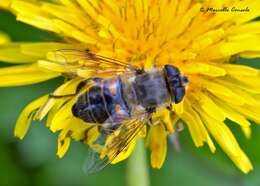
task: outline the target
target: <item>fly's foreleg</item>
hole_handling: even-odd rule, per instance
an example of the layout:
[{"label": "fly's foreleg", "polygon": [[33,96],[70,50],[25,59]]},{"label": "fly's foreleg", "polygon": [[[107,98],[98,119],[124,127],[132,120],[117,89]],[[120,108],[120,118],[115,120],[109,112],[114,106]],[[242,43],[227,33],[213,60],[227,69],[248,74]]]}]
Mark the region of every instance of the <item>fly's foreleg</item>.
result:
[{"label": "fly's foreleg", "polygon": [[166,107],[166,109],[172,112],[173,111],[173,107],[171,102],[169,105],[169,106]]}]

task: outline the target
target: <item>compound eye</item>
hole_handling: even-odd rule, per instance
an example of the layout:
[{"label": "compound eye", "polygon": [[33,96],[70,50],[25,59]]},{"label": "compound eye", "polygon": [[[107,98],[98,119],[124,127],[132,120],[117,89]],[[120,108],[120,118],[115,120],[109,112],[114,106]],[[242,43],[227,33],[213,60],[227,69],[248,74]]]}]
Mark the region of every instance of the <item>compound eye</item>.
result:
[{"label": "compound eye", "polygon": [[175,92],[175,93],[174,97],[175,95],[174,100],[176,104],[181,102],[182,101],[185,94],[185,88],[183,87],[177,87],[174,92]]},{"label": "compound eye", "polygon": [[175,88],[180,87],[182,86],[181,82],[178,76],[174,76],[176,77],[173,77],[168,80],[170,85],[171,85],[171,88],[172,86],[175,90]]},{"label": "compound eye", "polygon": [[167,75],[171,77],[172,76],[176,76],[180,74],[180,72],[178,68],[174,66],[170,65],[165,65],[164,67],[167,73]]}]

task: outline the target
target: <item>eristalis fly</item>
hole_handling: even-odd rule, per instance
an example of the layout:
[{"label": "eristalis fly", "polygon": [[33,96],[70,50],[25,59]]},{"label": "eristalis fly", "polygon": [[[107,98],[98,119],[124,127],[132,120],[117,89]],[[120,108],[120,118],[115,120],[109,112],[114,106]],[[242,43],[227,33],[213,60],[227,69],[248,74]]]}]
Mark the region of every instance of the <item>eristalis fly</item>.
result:
[{"label": "eristalis fly", "polygon": [[[110,131],[104,133],[105,137],[117,132],[116,138],[113,139],[111,150],[107,152],[106,157],[97,164],[89,168],[88,172],[96,172],[112,162],[121,152],[127,149],[130,143],[148,122],[153,126],[152,114],[161,109],[170,108],[175,104],[181,102],[185,95],[186,87],[189,79],[181,73],[179,69],[175,66],[167,64],[160,68],[153,68],[147,71],[134,66],[128,63],[95,54],[87,50],[62,49],[54,52],[56,56],[61,56],[66,60],[64,65],[80,63],[76,68],[87,69],[95,69],[96,73],[96,77],[84,79],[78,85],[75,94],[63,95],[49,95],[53,98],[60,98],[64,97],[77,96],[77,100],[73,106],[71,111],[74,117],[78,118],[89,124],[99,125],[102,131]],[[82,93],[81,90],[88,83],[92,83],[87,90]],[[102,78],[105,73],[112,73],[117,72],[113,75],[107,78]],[[108,149],[111,148],[103,141],[105,148]],[[65,56],[70,56],[69,59]]]}]

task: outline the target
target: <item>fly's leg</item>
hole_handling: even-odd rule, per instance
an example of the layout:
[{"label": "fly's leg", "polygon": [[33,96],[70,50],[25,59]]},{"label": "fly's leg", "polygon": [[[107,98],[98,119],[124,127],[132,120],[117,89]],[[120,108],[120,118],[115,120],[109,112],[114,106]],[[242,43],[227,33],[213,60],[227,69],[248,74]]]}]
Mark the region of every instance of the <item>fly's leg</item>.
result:
[{"label": "fly's leg", "polygon": [[50,94],[49,97],[50,98],[58,99],[63,98],[72,97],[77,95],[82,89],[85,85],[91,81],[98,82],[102,79],[98,78],[89,78],[87,79],[82,81],[77,85],[75,93],[71,94],[61,95]]},{"label": "fly's leg", "polygon": [[170,102],[170,105],[166,107],[168,110],[172,112],[173,108],[172,104]]},{"label": "fly's leg", "polygon": [[170,112],[170,115],[171,117],[175,115],[173,108],[173,106],[171,102],[170,105],[165,108]]},{"label": "fly's leg", "polygon": [[153,125],[153,121],[152,116],[149,120],[148,124],[151,126]]},{"label": "fly's leg", "polygon": [[[172,143],[174,148],[176,152],[180,152],[181,150],[181,145],[179,139],[179,131],[180,133],[181,129],[182,131],[184,126],[179,122],[177,122],[174,126],[175,132],[169,135],[169,139],[171,143]],[[171,117],[174,117],[175,114],[173,110],[173,105],[171,104],[166,108],[170,111]]]},{"label": "fly's leg", "polygon": [[50,98],[58,99],[63,98],[72,97],[76,95],[78,93],[73,93],[73,94],[59,95],[50,94],[49,97]]},{"label": "fly's leg", "polygon": [[179,139],[179,134],[177,131],[169,135],[169,139],[172,144],[174,149],[176,152],[180,152],[181,150],[181,145]]}]

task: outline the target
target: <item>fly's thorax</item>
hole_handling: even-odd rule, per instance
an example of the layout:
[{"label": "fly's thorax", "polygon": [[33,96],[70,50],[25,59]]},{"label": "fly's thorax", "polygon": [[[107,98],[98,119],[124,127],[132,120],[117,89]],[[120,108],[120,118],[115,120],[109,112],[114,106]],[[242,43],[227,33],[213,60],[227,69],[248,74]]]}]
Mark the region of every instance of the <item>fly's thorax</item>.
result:
[{"label": "fly's thorax", "polygon": [[132,110],[131,110],[133,115],[137,113],[143,112],[151,108],[157,108],[171,102],[171,100],[167,87],[165,79],[164,74],[161,69],[153,69],[153,70],[146,72],[143,73],[138,75],[132,74],[125,75],[121,77],[123,84],[123,90],[125,99],[127,103],[131,106]]}]

